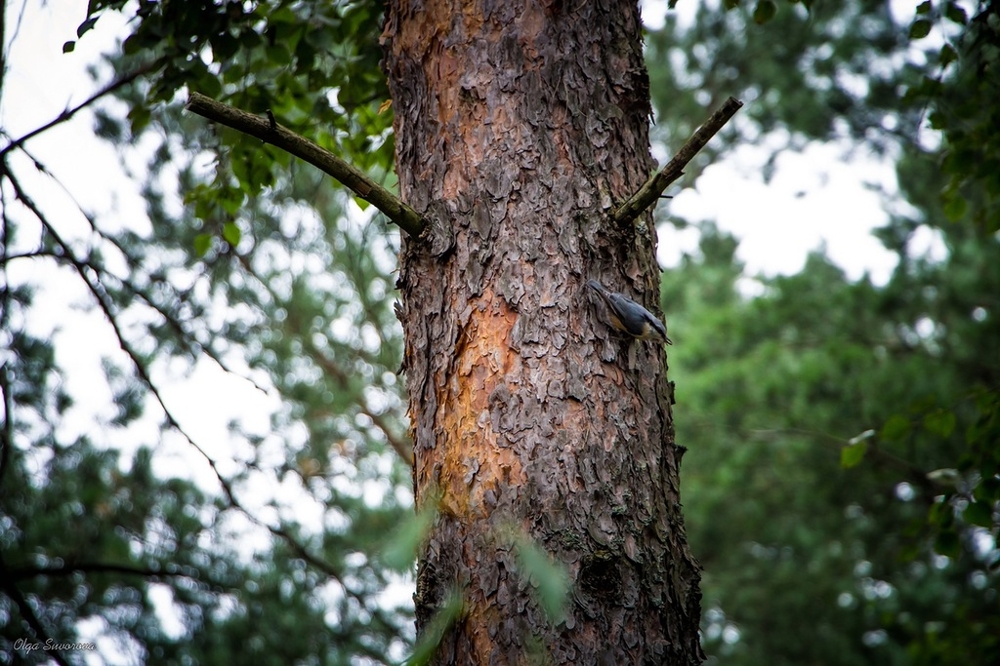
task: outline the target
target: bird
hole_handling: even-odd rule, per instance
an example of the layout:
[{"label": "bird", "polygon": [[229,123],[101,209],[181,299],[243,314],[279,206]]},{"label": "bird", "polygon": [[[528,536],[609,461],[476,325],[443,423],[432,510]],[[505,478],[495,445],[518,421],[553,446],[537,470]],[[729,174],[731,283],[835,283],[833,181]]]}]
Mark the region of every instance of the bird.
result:
[{"label": "bird", "polygon": [[598,293],[606,303],[611,326],[637,339],[652,340],[670,345],[674,344],[667,335],[666,327],[656,316],[644,307],[621,293],[612,292],[606,288],[598,281],[592,279],[587,281],[586,285]]}]

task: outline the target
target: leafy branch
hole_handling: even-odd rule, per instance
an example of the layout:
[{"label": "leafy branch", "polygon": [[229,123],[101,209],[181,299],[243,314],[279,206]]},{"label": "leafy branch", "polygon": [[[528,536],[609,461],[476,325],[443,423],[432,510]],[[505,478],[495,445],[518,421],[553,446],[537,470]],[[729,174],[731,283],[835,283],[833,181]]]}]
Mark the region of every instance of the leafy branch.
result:
[{"label": "leafy branch", "polygon": [[167,577],[179,577],[200,580],[197,576],[181,571],[169,568],[149,567],[103,562],[78,562],[54,566],[18,566],[8,568],[7,572],[11,579],[15,580],[31,578],[38,576],[69,576],[75,573],[106,573],[141,576],[155,579]]},{"label": "leafy branch", "polygon": [[[407,438],[399,437],[389,426],[384,416],[373,411],[370,406],[359,401],[359,412],[368,417],[373,423],[384,435],[392,447],[411,468],[414,463],[412,442]],[[343,389],[349,385],[349,376],[339,365],[322,352],[308,336],[303,336],[303,341],[312,356],[328,376],[334,377]]]},{"label": "leafy branch", "polygon": [[[413,444],[407,437],[398,435],[390,426],[384,415],[373,411],[367,401],[358,400],[358,411],[369,418],[372,422],[383,434],[392,447],[407,465],[413,467]],[[342,389],[346,389],[349,385],[350,379],[348,373],[332,359],[320,350],[309,335],[302,335],[300,331],[302,343],[312,358],[323,370],[326,375],[336,380]],[[258,275],[245,256],[240,255],[239,260],[244,270],[256,280],[268,293],[274,302],[280,302],[278,294],[269,283]]]}]

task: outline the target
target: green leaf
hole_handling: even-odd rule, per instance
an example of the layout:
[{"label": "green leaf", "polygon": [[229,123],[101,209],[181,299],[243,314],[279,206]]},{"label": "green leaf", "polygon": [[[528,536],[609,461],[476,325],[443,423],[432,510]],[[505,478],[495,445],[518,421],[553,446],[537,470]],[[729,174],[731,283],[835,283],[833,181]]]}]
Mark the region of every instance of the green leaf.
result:
[{"label": "green leaf", "polygon": [[234,248],[239,244],[241,237],[241,230],[235,222],[230,221],[225,223],[223,227],[222,234],[223,238]]},{"label": "green leaf", "polygon": [[886,422],[883,426],[880,433],[880,439],[888,441],[894,441],[899,440],[906,436],[910,433],[912,426],[910,419],[900,414],[893,414]]},{"label": "green leaf", "polygon": [[992,509],[989,503],[975,501],[970,503],[963,512],[963,519],[970,524],[988,528],[993,527],[993,522]]},{"label": "green leaf", "polygon": [[319,50],[328,50],[333,48],[333,30],[318,28],[308,32],[303,41],[299,46],[300,50],[306,44]]},{"label": "green leaf", "polygon": [[139,52],[143,47],[141,39],[139,35],[133,33],[130,36],[126,38],[122,44],[122,52],[126,55],[133,55]]},{"label": "green leaf", "polygon": [[150,122],[152,117],[149,107],[142,105],[136,105],[131,109],[127,115],[130,125],[132,135],[136,136],[140,135]]},{"label": "green leaf", "polygon": [[923,425],[925,430],[932,434],[945,438],[949,437],[954,430],[956,423],[956,419],[955,415],[952,411],[940,409],[926,415],[923,420]]},{"label": "green leaf", "polygon": [[243,193],[239,188],[228,186],[220,186],[215,197],[215,202],[220,205],[225,212],[234,217],[244,204],[245,197]]},{"label": "green leaf", "polygon": [[198,77],[194,85],[197,87],[198,91],[207,96],[212,98],[216,98],[220,96],[222,92],[222,85],[218,78],[214,75],[207,72]]},{"label": "green leaf", "polygon": [[386,546],[383,552],[382,559],[387,566],[401,573],[409,571],[415,560],[419,545],[427,535],[437,514],[433,502],[428,502],[430,507],[408,517],[399,527],[396,533]]},{"label": "green leaf", "polygon": [[954,559],[958,558],[960,554],[960,542],[956,531],[950,530],[944,530],[939,533],[934,545],[934,550],[938,553]]},{"label": "green leaf", "polygon": [[204,257],[211,247],[214,235],[206,233],[202,233],[195,236],[193,244],[195,255],[198,257]]},{"label": "green leaf", "polygon": [[861,463],[867,450],[867,441],[860,441],[844,446],[841,450],[841,468],[848,469],[855,467]]},{"label": "green leaf", "polygon": [[266,52],[267,58],[277,65],[283,66],[288,65],[291,61],[291,53],[286,45],[280,43],[266,47]]},{"label": "green leaf", "polygon": [[727,11],[735,8],[739,6],[741,0],[723,0],[724,7]]},{"label": "green leaf", "polygon": [[995,502],[1000,501],[1000,479],[993,476],[982,481],[975,489],[973,494],[976,499],[983,502]]},{"label": "green leaf", "polygon": [[952,222],[957,222],[963,218],[966,212],[967,206],[965,199],[958,192],[943,194],[943,211],[948,220]]},{"label": "green leaf", "polygon": [[286,5],[285,5],[272,12],[270,12],[267,18],[269,23],[273,25],[282,24],[295,24],[299,19],[292,8]]},{"label": "green leaf", "polygon": [[518,538],[517,549],[520,564],[523,568],[523,573],[537,593],[537,600],[550,621],[557,622],[564,617],[570,584],[568,575],[563,565],[555,561],[535,543],[525,538]]},{"label": "green leaf", "polygon": [[917,40],[921,39],[927,36],[931,29],[932,25],[929,20],[919,19],[914,21],[910,28],[909,35],[910,39]]},{"label": "green leaf", "polygon": [[777,4],[771,0],[759,0],[755,8],[753,15],[753,21],[759,25],[762,25],[772,20],[777,12]]},{"label": "green leaf", "polygon": [[962,25],[966,25],[968,21],[968,17],[966,10],[953,1],[951,1],[946,4],[944,14],[948,19],[955,23]]},{"label": "green leaf", "polygon": [[958,57],[957,51],[949,44],[945,44],[942,48],[939,55],[939,61],[942,66],[946,66],[955,61]]},{"label": "green leaf", "polygon": [[926,15],[930,13],[932,9],[932,4],[931,0],[926,0],[916,7],[916,15]]},{"label": "green leaf", "polygon": [[81,37],[87,32],[94,28],[98,19],[97,17],[91,17],[81,23],[77,30],[77,38]]},{"label": "green leaf", "polygon": [[69,53],[75,51],[75,41],[67,41],[63,44],[62,51],[64,53]]}]

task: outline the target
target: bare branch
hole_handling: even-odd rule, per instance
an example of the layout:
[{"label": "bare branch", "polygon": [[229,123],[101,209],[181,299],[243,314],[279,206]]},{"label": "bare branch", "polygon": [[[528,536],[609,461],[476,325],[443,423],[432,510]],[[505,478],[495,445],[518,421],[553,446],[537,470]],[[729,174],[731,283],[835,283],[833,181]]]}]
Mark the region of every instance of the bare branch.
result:
[{"label": "bare branch", "polygon": [[195,580],[200,580],[191,574],[180,571],[170,570],[153,567],[144,567],[122,564],[98,562],[80,562],[78,563],[68,563],[57,566],[25,566],[11,567],[8,571],[9,576],[14,580],[43,576],[67,576],[77,573],[107,573],[139,576],[152,578],[171,577],[189,578]]},{"label": "bare branch", "polygon": [[74,255],[68,243],[64,241],[32,199],[24,192],[16,178],[8,172],[7,176],[18,199],[32,212],[63,252],[66,260],[73,266],[93,296],[112,328],[121,348],[131,360],[140,379],[162,410],[169,426],[183,437],[202,457],[209,465],[221,487],[229,505],[247,517],[253,524],[265,528],[273,535],[283,540],[303,559],[339,583],[346,593],[357,600],[362,606],[367,607],[366,599],[350,587],[332,564],[312,554],[283,527],[277,527],[266,523],[246,509],[236,497],[230,481],[221,473],[216,462],[184,429],[167,406],[159,390],[152,381],[147,369],[138,354],[124,336],[110,302],[102,291],[87,274],[88,265]]},{"label": "bare branch", "polygon": [[54,119],[43,125],[12,141],[0,151],[0,162],[11,151],[17,148],[30,139],[48,130],[57,125],[69,120],[77,113],[103,97],[116,91],[122,87],[131,83],[154,68],[157,63],[153,62],[140,67],[128,74],[114,81],[98,91],[76,106],[67,109]]},{"label": "bare branch", "polygon": [[646,209],[655,204],[665,189],[683,174],[683,170],[691,160],[744,104],[731,96],[693,135],[663,169],[654,175],[613,214],[614,221],[621,224],[635,221]]},{"label": "bare branch", "polygon": [[[9,576],[6,564],[0,553],[0,585],[17,606],[22,616],[31,629],[38,641],[47,643],[52,642],[31,605],[14,582],[13,577]],[[59,650],[52,649],[45,653],[62,666],[69,666],[69,663]]]},{"label": "bare branch", "polygon": [[350,189],[359,197],[372,204],[381,211],[394,223],[412,237],[418,237],[425,227],[425,221],[416,211],[354,166],[307,139],[274,122],[273,117],[264,118],[216,101],[202,94],[192,92],[187,105],[187,109],[208,119],[254,137],[284,150],[308,162],[339,181]]}]

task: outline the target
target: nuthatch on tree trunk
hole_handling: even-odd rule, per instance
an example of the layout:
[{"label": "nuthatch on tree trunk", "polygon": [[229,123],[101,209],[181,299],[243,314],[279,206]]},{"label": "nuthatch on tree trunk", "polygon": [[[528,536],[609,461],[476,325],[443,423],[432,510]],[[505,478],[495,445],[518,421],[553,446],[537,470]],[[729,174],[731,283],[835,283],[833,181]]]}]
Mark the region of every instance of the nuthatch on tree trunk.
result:
[{"label": "nuthatch on tree trunk", "polygon": [[623,294],[610,291],[597,281],[588,279],[587,286],[595,290],[606,303],[611,326],[637,339],[647,339],[672,345],[672,341],[667,336],[666,328],[662,322],[648,310]]}]

